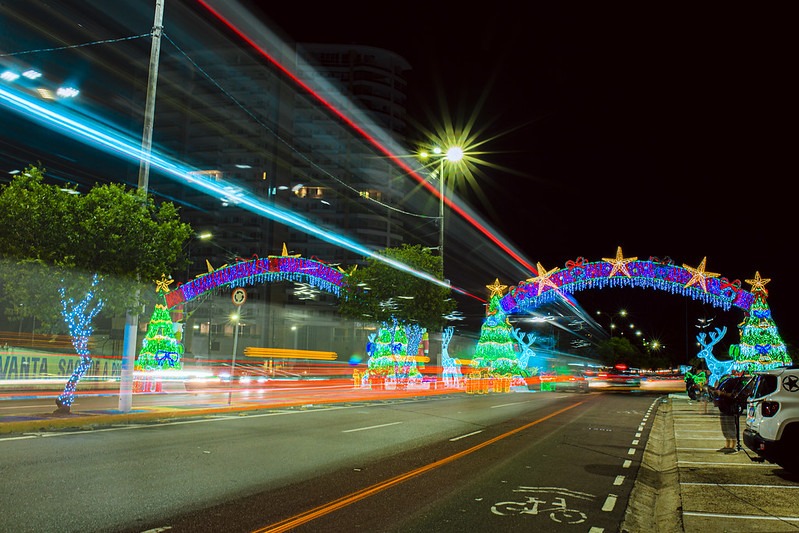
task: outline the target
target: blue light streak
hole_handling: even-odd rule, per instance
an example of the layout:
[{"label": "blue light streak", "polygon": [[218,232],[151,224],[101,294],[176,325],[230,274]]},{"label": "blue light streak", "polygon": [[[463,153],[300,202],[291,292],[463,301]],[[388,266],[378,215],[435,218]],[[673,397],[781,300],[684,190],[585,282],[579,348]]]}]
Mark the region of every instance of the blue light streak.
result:
[{"label": "blue light streak", "polygon": [[212,180],[192,172],[197,170],[156,152],[146,153],[135,140],[97,122],[61,108],[57,111],[22,94],[0,86],[0,104],[11,110],[36,121],[51,129],[64,133],[83,143],[99,147],[110,153],[138,162],[145,161],[154,169],[183,182],[196,190],[226,198],[232,203],[256,213],[357,253],[385,263],[394,268],[408,273],[416,277],[474,298],[484,301],[464,290],[459,289],[429,274],[414,269],[402,263],[383,256],[353,240],[320,227],[309,220],[279,206],[268,205],[251,196],[246,196],[237,184],[223,180]]}]

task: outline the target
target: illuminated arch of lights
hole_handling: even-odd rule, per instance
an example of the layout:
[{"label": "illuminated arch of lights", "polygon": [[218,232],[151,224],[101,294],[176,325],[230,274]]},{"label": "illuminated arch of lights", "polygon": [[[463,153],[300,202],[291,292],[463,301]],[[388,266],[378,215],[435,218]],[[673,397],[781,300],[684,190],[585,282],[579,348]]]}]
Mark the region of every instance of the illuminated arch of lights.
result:
[{"label": "illuminated arch of lights", "polygon": [[568,261],[563,269],[546,270],[538,263],[538,276],[527,280],[512,288],[499,302],[504,313],[522,312],[552,301],[563,294],[570,294],[588,289],[599,289],[607,287],[640,287],[651,288],[685,296],[728,310],[733,306],[749,312],[755,299],[752,293],[742,289],[740,280],[730,281],[718,274],[705,271],[705,259],[696,267],[676,265],[671,259],[662,260],[655,257],[640,262],[636,257],[624,258],[619,247],[615,258],[605,258],[601,261],[589,262],[581,257],[574,261]]},{"label": "illuminated arch of lights", "polygon": [[292,281],[305,283],[326,292],[339,296],[348,276],[342,269],[334,268],[317,260],[288,256],[270,256],[266,258],[257,258],[239,261],[232,265],[227,265],[202,275],[178,287],[165,295],[168,309],[173,309],[211,290],[225,286],[233,288],[260,283],[280,281]]}]

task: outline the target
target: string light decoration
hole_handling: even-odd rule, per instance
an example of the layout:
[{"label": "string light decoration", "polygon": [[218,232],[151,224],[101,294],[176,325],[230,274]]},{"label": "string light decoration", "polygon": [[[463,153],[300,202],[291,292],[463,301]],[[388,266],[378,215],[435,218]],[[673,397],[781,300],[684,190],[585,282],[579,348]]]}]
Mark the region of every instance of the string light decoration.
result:
[{"label": "string light decoration", "polygon": [[[491,292],[489,302],[486,309],[486,317],[481,327],[480,336],[472,359],[471,366],[487,370],[490,374],[520,376],[524,375],[518,361],[518,355],[514,345],[515,339],[512,334],[513,329],[505,313],[499,305],[502,297],[502,293],[506,286],[500,284],[498,278],[493,285],[486,286]],[[543,276],[549,275],[539,264],[539,273]]]},{"label": "string light decoration", "polygon": [[539,276],[528,280],[511,289],[498,303],[503,313],[523,312],[555,300],[560,293],[572,294],[583,290],[622,287],[645,287],[682,295],[728,310],[734,305],[748,312],[754,301],[754,295],[742,289],[740,280],[731,281],[716,274],[705,271],[706,257],[697,268],[676,265],[670,259],[662,260],[652,256],[646,261],[640,261],[635,258],[624,258],[620,246],[615,258],[607,258],[597,262],[588,262],[582,257],[566,263],[565,268],[546,271],[539,266]]},{"label": "string light decoration", "polygon": [[73,346],[80,357],[80,361],[69,378],[62,394],[57,397],[56,402],[59,411],[68,412],[74,400],[74,392],[78,383],[87,370],[91,367],[91,360],[88,343],[93,330],[92,323],[93,319],[104,307],[105,301],[99,298],[92,308],[89,303],[95,298],[95,292],[103,279],[95,274],[92,279],[89,289],[83,299],[77,302],[70,298],[66,298],[64,286],[59,289],[62,306],[62,314],[72,340]]},{"label": "string light decoration", "polygon": [[778,332],[769,307],[766,300],[768,295],[765,285],[771,280],[762,278],[757,271],[754,279],[746,280],[751,286],[754,302],[745,316],[744,320],[739,326],[740,344],[730,346],[730,355],[736,362],[736,367],[747,372],[753,372],[786,366],[792,364],[792,359],[788,354],[785,345]]},{"label": "string light decoration", "polygon": [[173,280],[166,280],[163,276],[161,281],[156,281],[156,291],[161,297],[161,302],[157,303],[140,351],[136,361],[135,369],[139,371],[166,370],[181,370],[181,359],[184,349],[176,337],[171,316],[167,308],[165,299],[162,293],[166,292],[168,286]]},{"label": "string light decoration", "polygon": [[332,293],[339,297],[341,289],[346,281],[347,275],[342,271],[315,260],[285,255],[238,261],[234,264],[225,266],[202,275],[178,287],[165,295],[167,309],[172,309],[195,298],[208,291],[227,285],[232,288],[266,282],[291,281],[306,283],[323,291]]}]

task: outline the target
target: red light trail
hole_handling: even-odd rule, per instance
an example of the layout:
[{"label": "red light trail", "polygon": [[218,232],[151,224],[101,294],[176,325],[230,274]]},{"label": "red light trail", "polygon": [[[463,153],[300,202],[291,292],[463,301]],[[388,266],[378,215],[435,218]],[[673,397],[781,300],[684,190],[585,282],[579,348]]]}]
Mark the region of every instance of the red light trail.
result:
[{"label": "red light trail", "polygon": [[205,0],[196,0],[212,13],[236,34],[266,58],[288,77],[314,97],[349,126],[361,135],[403,170],[416,179],[419,183],[449,206],[453,210],[486,236],[506,253],[530,271],[537,275],[537,270],[512,250],[475,219],[454,203],[447,195],[442,196],[439,191],[402,160],[391,152],[356,124],[277,61],[251,38],[246,35]]}]

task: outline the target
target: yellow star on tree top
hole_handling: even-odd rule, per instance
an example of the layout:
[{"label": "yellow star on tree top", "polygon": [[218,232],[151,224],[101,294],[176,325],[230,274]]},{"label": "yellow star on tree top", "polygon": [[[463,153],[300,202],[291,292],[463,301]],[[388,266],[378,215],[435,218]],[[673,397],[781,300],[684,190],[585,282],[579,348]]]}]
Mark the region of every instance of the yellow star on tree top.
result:
[{"label": "yellow star on tree top", "polygon": [[616,258],[603,258],[603,261],[610,263],[613,265],[612,269],[608,277],[612,277],[619,271],[628,277],[632,277],[627,268],[627,263],[637,260],[637,257],[627,258],[623,257],[621,245],[617,249]]},{"label": "yellow star on tree top", "polygon": [[559,269],[556,267],[549,271],[547,271],[538,261],[537,266],[537,270],[539,274],[537,277],[527,279],[528,282],[533,282],[538,283],[538,295],[540,296],[545,286],[548,286],[556,290],[559,288],[557,284],[553,282],[549,277]]},{"label": "yellow star on tree top", "polygon": [[698,282],[706,294],[707,290],[707,279],[717,277],[721,274],[708,272],[705,271],[706,265],[706,258],[705,256],[700,264],[696,269],[683,263],[683,267],[692,273],[692,277],[684,286],[686,288]]},{"label": "yellow star on tree top", "polygon": [[171,278],[167,280],[167,278],[162,274],[161,280],[154,280],[156,284],[156,291],[159,292],[163,291],[164,292],[169,292],[168,286],[175,281]]},{"label": "yellow star on tree top", "polygon": [[761,278],[759,271],[756,271],[755,279],[744,280],[752,286],[750,292],[754,293],[761,290],[765,292],[765,285],[772,280],[769,278]]},{"label": "yellow star on tree top", "polygon": [[485,286],[491,291],[490,298],[492,298],[496,295],[501,297],[503,292],[507,287],[506,285],[501,285],[498,279],[498,277],[492,285]]}]

